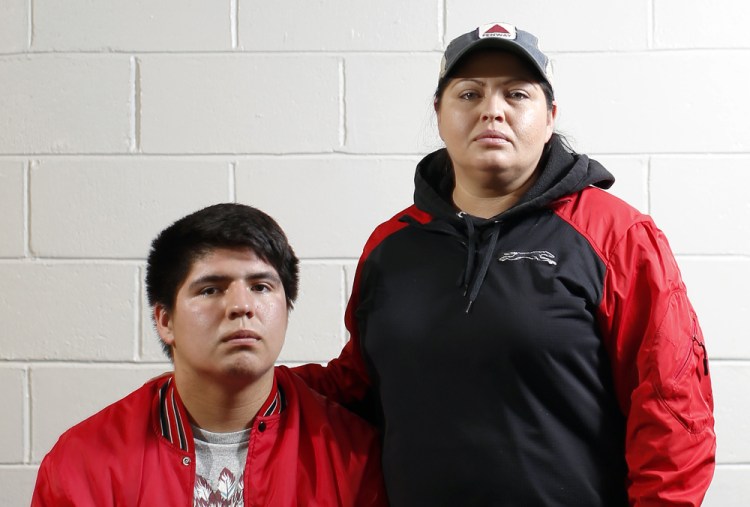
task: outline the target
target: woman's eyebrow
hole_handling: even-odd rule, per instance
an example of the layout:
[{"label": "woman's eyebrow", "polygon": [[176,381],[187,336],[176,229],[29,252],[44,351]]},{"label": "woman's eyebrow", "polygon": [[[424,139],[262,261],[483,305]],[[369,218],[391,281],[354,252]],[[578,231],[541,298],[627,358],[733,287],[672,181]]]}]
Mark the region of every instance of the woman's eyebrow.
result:
[{"label": "woman's eyebrow", "polygon": [[463,77],[459,77],[457,78],[456,79],[456,83],[464,82],[466,81],[473,82],[480,85],[484,85],[485,83],[486,82],[478,78]]},{"label": "woman's eyebrow", "polygon": [[[507,78],[501,78],[504,85],[515,83],[519,83],[534,84],[538,82],[534,80],[521,77],[509,77]],[[486,86],[487,82],[486,80],[480,78],[466,77],[456,77],[455,80],[455,84],[458,84],[462,82],[472,82],[482,86]]]}]

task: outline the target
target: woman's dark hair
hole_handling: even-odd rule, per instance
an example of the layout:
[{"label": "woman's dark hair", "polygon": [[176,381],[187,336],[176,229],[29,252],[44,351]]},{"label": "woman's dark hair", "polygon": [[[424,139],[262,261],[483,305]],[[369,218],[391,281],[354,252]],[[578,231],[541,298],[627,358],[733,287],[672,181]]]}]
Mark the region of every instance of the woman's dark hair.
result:
[{"label": "woman's dark hair", "polygon": [[[547,79],[543,77],[537,69],[523,58],[518,58],[527,69],[533,73],[542,89],[545,96],[548,111],[552,111],[554,99],[554,92],[550,84]],[[434,103],[436,110],[439,108],[441,100],[446,88],[455,75],[457,69],[460,69],[461,65],[457,65],[452,72],[448,73],[439,80],[434,96]],[[493,49],[483,49],[479,51],[491,51],[504,52],[503,50]],[[473,54],[469,53],[463,56],[464,62],[468,55]]]},{"label": "woman's dark hair", "polygon": [[[217,249],[248,249],[276,269],[284,288],[288,308],[292,308],[298,293],[298,259],[279,225],[270,216],[257,209],[243,204],[225,203],[207,207],[181,218],[165,229],[153,240],[147,260],[145,282],[148,301],[151,306],[162,305],[169,313],[173,310],[177,292],[187,276],[195,261]],[[171,348],[162,342],[165,353],[171,359]]]}]

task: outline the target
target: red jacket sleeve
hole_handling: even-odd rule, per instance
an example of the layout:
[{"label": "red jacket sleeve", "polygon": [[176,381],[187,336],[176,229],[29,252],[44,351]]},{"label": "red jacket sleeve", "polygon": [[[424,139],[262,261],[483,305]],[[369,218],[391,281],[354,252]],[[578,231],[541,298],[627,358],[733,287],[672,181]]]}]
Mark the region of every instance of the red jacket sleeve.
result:
[{"label": "red jacket sleeve", "polygon": [[292,371],[302,378],[312,389],[341,404],[346,405],[360,401],[366,396],[371,384],[365,363],[359,346],[359,332],[356,320],[356,311],[359,300],[362,267],[367,255],[371,249],[366,246],[357,266],[352,294],[348,303],[345,315],[345,324],[350,336],[349,340],[342,350],[338,358],[331,360],[325,367],[317,364],[308,364],[293,368]]},{"label": "red jacket sleeve", "polygon": [[64,499],[59,491],[60,487],[56,478],[55,469],[57,468],[51,463],[52,457],[48,454],[43,460],[39,468],[34,491],[31,503],[31,507],[47,507],[72,505],[72,503]]},{"label": "red jacket sleeve", "polygon": [[292,368],[293,372],[302,378],[309,387],[336,402],[345,405],[362,400],[365,396],[370,386],[369,378],[359,351],[358,341],[353,334],[349,341],[343,349],[339,357],[332,360],[325,366],[314,364],[308,364]]},{"label": "red jacket sleeve", "polygon": [[611,249],[604,253],[606,272],[603,295],[599,313],[604,339],[611,357],[618,401],[626,417],[626,459],[628,467],[628,491],[631,505],[638,507],[699,506],[711,481],[715,464],[715,441],[712,394],[707,355],[702,332],[666,238],[647,216],[641,218],[610,245]]},{"label": "red jacket sleeve", "polygon": [[318,364],[308,364],[292,368],[292,371],[302,378],[310,388],[343,405],[348,405],[363,400],[367,394],[371,384],[365,363],[359,345],[359,334],[355,316],[359,298],[361,270],[368,249],[360,259],[356,272],[352,293],[345,314],[345,322],[350,338],[338,357],[330,361],[325,367]]},{"label": "red jacket sleeve", "polygon": [[362,289],[362,271],[365,263],[373,250],[387,237],[408,224],[400,218],[406,215],[417,221],[424,223],[432,219],[429,215],[412,205],[377,227],[366,243],[357,267],[351,297],[346,308],[345,323],[351,337],[338,358],[332,360],[325,367],[317,364],[308,364],[291,369],[298,375],[313,389],[339,403],[347,405],[364,399],[371,387],[371,380],[360,347],[359,332],[356,316]]}]

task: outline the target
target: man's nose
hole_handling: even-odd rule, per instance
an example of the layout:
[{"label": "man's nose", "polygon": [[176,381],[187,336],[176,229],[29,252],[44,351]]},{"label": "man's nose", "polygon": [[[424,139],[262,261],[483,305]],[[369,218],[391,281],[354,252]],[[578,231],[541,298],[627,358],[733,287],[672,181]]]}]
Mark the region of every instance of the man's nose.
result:
[{"label": "man's nose", "polygon": [[249,318],[253,316],[253,299],[249,288],[244,284],[232,284],[228,291],[227,300],[228,316],[231,320],[245,316]]}]

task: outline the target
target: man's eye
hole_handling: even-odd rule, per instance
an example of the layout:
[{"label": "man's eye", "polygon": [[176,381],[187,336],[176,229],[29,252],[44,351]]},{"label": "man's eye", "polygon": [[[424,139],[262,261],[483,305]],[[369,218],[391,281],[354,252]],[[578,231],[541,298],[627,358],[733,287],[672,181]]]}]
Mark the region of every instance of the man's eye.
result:
[{"label": "man's eye", "polygon": [[273,288],[269,285],[264,283],[262,284],[254,284],[251,288],[252,291],[261,293],[270,292]]},{"label": "man's eye", "polygon": [[199,293],[200,295],[205,296],[209,296],[217,294],[219,291],[219,289],[215,287],[204,287]]}]

